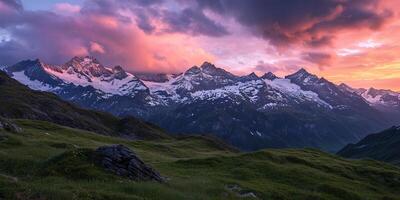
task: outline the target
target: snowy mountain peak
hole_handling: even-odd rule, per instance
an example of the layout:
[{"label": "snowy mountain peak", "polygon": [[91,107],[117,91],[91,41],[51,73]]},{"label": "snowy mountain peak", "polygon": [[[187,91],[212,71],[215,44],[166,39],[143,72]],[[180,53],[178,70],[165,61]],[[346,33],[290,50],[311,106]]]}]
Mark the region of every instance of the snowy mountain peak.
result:
[{"label": "snowy mountain peak", "polygon": [[307,85],[308,84],[312,84],[316,83],[319,79],[316,75],[310,73],[306,70],[303,68],[301,68],[301,69],[294,73],[285,77],[285,78],[289,79],[294,82],[297,83],[302,83]]},{"label": "snowy mountain peak", "polygon": [[[136,97],[134,96],[140,95],[145,97],[148,96],[148,89],[138,78],[131,74],[124,71],[122,67],[118,66],[111,68],[106,68],[93,57],[85,56],[87,57],[75,57],[70,60],[64,65],[49,65],[44,63],[37,59],[22,61],[10,67],[6,68],[7,73],[15,79],[35,90],[49,91],[51,92],[58,91],[65,95],[70,92],[77,95],[79,92],[90,91],[95,91],[88,96],[101,95],[97,98],[107,98],[114,95]],[[80,95],[89,95],[85,93]]]},{"label": "snowy mountain peak", "polygon": [[100,76],[108,77],[112,75],[112,71],[109,70],[104,67],[96,58],[90,56],[87,56],[83,57],[75,57],[62,66],[62,69],[67,70],[71,72],[73,71],[80,74],[89,77],[87,78],[94,77],[102,77]]},{"label": "snowy mountain peak", "polygon": [[392,110],[393,108],[398,109],[400,109],[400,93],[389,90],[377,89],[376,89],[372,87],[367,90],[364,91],[366,92],[361,93],[361,96],[369,103],[373,105],[378,105],[390,108]]},{"label": "snowy mountain peak", "polygon": [[262,76],[260,77],[263,79],[274,80],[280,78],[278,77],[273,73],[271,72],[267,72],[269,73],[266,73]]},{"label": "snowy mountain peak", "polygon": [[208,62],[204,62],[200,67],[196,66],[194,66],[188,69],[184,74],[186,76],[194,76],[192,75],[199,76],[209,79],[213,77],[216,78],[233,79],[231,80],[238,78],[238,77],[225,70],[221,68],[219,68],[212,64]]},{"label": "snowy mountain peak", "polygon": [[400,94],[400,93],[395,92],[391,90],[377,89],[376,89],[373,87],[369,88],[365,93],[366,93],[371,96],[375,97],[379,95],[384,95],[399,96]]},{"label": "snowy mountain peak", "polygon": [[223,77],[229,79],[234,79],[238,77],[225,70],[221,68],[219,68],[212,64],[208,62],[204,62],[201,67],[202,71],[206,74],[208,75],[215,76]]}]

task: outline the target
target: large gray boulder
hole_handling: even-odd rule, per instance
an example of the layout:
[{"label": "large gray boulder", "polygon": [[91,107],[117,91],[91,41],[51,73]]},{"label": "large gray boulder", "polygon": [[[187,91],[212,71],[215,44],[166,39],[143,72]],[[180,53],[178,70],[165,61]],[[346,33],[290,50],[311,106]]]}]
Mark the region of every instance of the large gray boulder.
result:
[{"label": "large gray boulder", "polygon": [[100,147],[96,150],[96,162],[109,171],[119,176],[127,177],[136,181],[151,181],[164,182],[163,177],[156,171],[149,166],[144,163],[134,152],[127,147],[123,145],[113,145]]}]

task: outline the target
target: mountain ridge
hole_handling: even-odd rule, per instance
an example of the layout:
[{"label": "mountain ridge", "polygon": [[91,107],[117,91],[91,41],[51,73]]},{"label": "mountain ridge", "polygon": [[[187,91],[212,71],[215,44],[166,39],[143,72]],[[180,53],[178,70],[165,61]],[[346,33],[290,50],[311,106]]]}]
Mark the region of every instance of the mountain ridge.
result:
[{"label": "mountain ridge", "polygon": [[[237,76],[208,62],[204,62],[200,67],[194,66],[179,74],[137,75],[125,72],[121,66],[115,70],[105,67],[92,57],[72,58],[75,68],[69,65],[53,66],[42,63],[24,61],[4,69],[9,75],[33,89],[51,92],[56,94],[65,100],[75,103],[86,108],[110,112],[118,116],[127,116],[132,115],[154,123],[173,133],[211,133],[244,150],[253,150],[266,147],[315,147],[333,151],[340,148],[349,142],[354,142],[364,137],[366,132],[377,131],[392,122],[379,111],[369,104],[359,95],[345,90],[323,78],[318,77],[302,69],[283,78],[278,78],[272,72],[260,77],[253,73],[245,76]],[[127,74],[119,79],[113,74],[116,71]],[[28,70],[39,66],[40,70]],[[84,69],[79,71],[74,69]]]},{"label": "mountain ridge", "polygon": [[400,126],[393,126],[390,128],[382,131],[378,133],[374,133],[367,136],[358,142],[354,144],[350,144],[346,146],[337,153],[339,155],[348,158],[358,159],[363,158],[363,159],[368,158],[377,160],[391,163],[396,165],[400,165],[400,152],[399,148],[400,142]]},{"label": "mountain ridge", "polygon": [[118,136],[130,139],[155,139],[168,137],[160,128],[132,117],[119,118],[104,112],[87,110],[76,106],[69,102],[64,101],[54,94],[48,92],[34,91],[16,81],[0,70],[0,105],[0,116],[8,118],[17,118],[47,121],[67,126],[96,132],[100,134]]}]

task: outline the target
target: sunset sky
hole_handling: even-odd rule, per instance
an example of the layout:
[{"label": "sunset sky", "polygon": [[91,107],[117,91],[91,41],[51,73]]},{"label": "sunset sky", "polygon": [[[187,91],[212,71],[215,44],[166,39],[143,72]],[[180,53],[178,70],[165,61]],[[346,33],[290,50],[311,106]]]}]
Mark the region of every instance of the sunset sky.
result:
[{"label": "sunset sky", "polygon": [[281,76],[294,72],[301,67],[336,83],[344,82],[354,87],[371,87],[389,89],[400,91],[400,1],[396,0],[255,0],[39,0],[0,0],[0,65],[9,65],[24,59],[41,58],[45,63],[60,64],[74,56],[93,55],[107,65],[121,65],[130,72],[180,72],[194,65],[199,65],[205,61],[209,61],[240,76],[253,71],[260,75],[266,72],[271,71]]}]

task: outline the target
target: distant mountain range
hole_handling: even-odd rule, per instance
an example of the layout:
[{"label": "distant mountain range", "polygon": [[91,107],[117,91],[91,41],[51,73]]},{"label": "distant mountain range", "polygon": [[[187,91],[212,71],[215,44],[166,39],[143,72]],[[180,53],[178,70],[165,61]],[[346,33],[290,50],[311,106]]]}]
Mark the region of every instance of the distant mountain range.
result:
[{"label": "distant mountain range", "polygon": [[348,145],[337,153],[338,155],[349,158],[357,158],[355,159],[364,158],[369,158],[382,161],[389,162],[393,164],[400,165],[400,126],[395,126],[378,133],[369,135],[357,143]]},{"label": "distant mountain range", "polygon": [[80,108],[73,104],[62,100],[57,96],[51,93],[38,91],[34,91],[8,76],[5,72],[0,71],[0,117],[26,119],[46,121],[56,123],[62,125],[94,132],[105,135],[122,137],[129,139],[161,139],[170,137],[158,127],[133,117],[120,118],[104,112],[88,110]]},{"label": "distant mountain range", "polygon": [[343,84],[337,85],[323,78],[318,77],[302,69],[282,79],[269,72],[260,77],[253,73],[245,76],[237,76],[206,62],[199,67],[195,66],[180,74],[132,74],[127,72],[120,66],[110,68],[104,66],[93,57],[75,57],[63,65],[50,65],[37,60],[26,60],[3,69],[8,75],[35,90],[51,92],[66,100],[87,108],[110,112],[118,116],[132,115],[154,123],[173,133],[211,133],[244,150],[253,150],[268,147],[315,147],[330,151],[336,151],[350,142],[356,142],[369,133],[400,122],[400,94],[392,91],[371,89],[355,89]]}]

